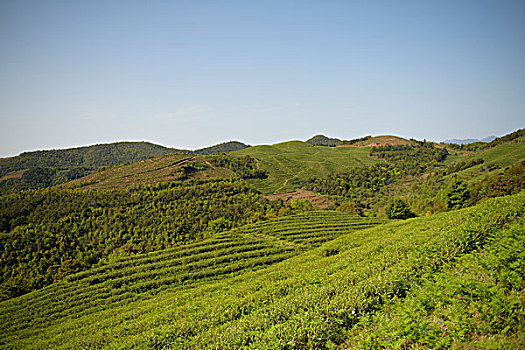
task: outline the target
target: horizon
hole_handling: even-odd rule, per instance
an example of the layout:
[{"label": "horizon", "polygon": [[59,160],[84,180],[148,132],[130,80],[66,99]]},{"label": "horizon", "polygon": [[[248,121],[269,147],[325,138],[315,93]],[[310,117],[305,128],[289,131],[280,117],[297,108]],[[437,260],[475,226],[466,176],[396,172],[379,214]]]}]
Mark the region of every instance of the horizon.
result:
[{"label": "horizon", "polygon": [[132,3],[120,0],[70,3],[52,0],[44,2],[7,0],[0,3],[0,157],[10,157],[29,151],[83,147],[96,144],[138,140],[180,149],[197,149],[233,140],[255,145],[307,139],[318,134],[341,139],[353,139],[368,135],[390,135],[439,142],[449,139],[482,139],[491,135],[502,136],[523,127],[525,83],[525,2],[509,0],[499,1],[444,1],[437,3],[401,1],[348,2],[344,1],[238,2],[193,1]]},{"label": "horizon", "polygon": [[282,143],[296,141],[305,142],[315,136],[324,136],[330,138],[334,138],[342,140],[349,140],[356,139],[367,136],[377,137],[384,136],[390,136],[399,137],[407,140],[414,139],[420,141],[426,140],[427,142],[442,143],[446,141],[455,140],[459,141],[474,140],[480,141],[485,138],[492,137],[498,138],[509,134],[520,129],[517,129],[501,135],[488,135],[482,138],[471,138],[459,139],[451,138],[443,140],[432,140],[424,138],[419,139],[411,137],[392,134],[373,135],[369,134],[351,138],[342,138],[319,133],[316,134],[304,139],[297,139],[281,140],[271,143],[261,143],[255,144],[237,139],[222,141],[212,144],[201,146],[194,148],[187,148],[163,144],[149,140],[119,140],[104,142],[96,142],[91,144],[73,145],[60,148],[53,148],[39,149],[25,150],[17,154],[3,156],[5,155],[0,155],[0,159],[12,158],[20,155],[26,153],[45,151],[54,151],[72,149],[88,147],[100,145],[105,145],[117,143],[139,143],[143,142],[152,144],[166,148],[188,151],[194,151],[230,142],[240,142],[250,147],[268,145],[274,145]]}]

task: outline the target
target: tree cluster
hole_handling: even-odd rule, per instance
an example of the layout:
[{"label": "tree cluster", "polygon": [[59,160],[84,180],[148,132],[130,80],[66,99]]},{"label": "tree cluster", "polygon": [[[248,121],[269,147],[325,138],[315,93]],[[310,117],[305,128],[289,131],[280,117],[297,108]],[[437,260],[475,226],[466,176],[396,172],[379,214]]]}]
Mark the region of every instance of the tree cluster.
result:
[{"label": "tree cluster", "polygon": [[221,154],[219,155],[212,155],[207,158],[209,162],[215,166],[219,167],[223,167],[229,169],[233,172],[240,177],[245,179],[258,178],[264,178],[268,177],[266,172],[258,168],[256,159],[248,155],[241,157],[236,157],[225,154]]}]

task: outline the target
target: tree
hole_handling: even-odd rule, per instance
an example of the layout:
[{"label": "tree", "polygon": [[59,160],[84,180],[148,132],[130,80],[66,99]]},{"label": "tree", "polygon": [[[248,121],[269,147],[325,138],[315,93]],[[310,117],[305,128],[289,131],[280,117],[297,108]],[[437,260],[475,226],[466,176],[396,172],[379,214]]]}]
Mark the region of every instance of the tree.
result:
[{"label": "tree", "polygon": [[314,210],[312,205],[311,202],[306,199],[292,199],[291,204],[290,204],[293,211],[298,213],[301,212]]},{"label": "tree", "polygon": [[399,198],[392,198],[389,203],[385,209],[386,214],[389,219],[406,219],[416,216],[410,209],[406,202]]},{"label": "tree", "polygon": [[455,177],[451,182],[447,188],[446,195],[447,199],[446,200],[448,209],[457,209],[466,207],[468,205],[470,196],[470,192],[467,187],[466,183],[461,179],[459,177]]},{"label": "tree", "polygon": [[213,234],[216,233],[228,230],[232,228],[232,222],[222,217],[218,217],[220,218],[213,220],[209,222],[208,227],[208,231]]},{"label": "tree", "polygon": [[363,206],[362,204],[355,201],[348,201],[343,203],[336,209],[336,210],[340,212],[352,215],[357,215],[361,216],[363,213]]}]

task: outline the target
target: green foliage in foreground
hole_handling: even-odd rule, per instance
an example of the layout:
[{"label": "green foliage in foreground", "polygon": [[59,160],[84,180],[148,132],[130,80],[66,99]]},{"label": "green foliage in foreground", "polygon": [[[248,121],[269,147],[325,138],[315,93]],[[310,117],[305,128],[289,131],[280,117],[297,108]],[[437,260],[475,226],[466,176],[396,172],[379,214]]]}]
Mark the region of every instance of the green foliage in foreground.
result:
[{"label": "green foliage in foreground", "polygon": [[376,219],[365,219],[333,212],[320,211],[308,213],[245,226],[236,230],[216,235],[207,240],[153,253],[132,256],[71,276],[60,282],[38,292],[21,297],[22,305],[15,301],[7,305],[15,306],[17,316],[30,317],[26,321],[21,318],[9,320],[3,317],[15,309],[0,314],[0,323],[7,326],[1,332],[5,335],[18,328],[23,332],[32,331],[32,327],[47,323],[49,319],[67,321],[73,311],[77,316],[90,314],[100,308],[100,303],[127,303],[145,296],[156,295],[166,288],[186,288],[190,285],[204,281],[212,281],[245,271],[257,269],[287,259],[335,238],[361,228],[374,226],[383,222]]},{"label": "green foliage in foreground", "polygon": [[430,348],[434,349],[465,348],[516,349],[525,347],[525,277],[525,224],[521,219],[520,222],[498,231],[487,238],[487,245],[481,250],[465,255],[436,274],[425,276],[422,285],[414,288],[405,299],[394,299],[389,302],[375,315],[362,318],[349,337],[347,348],[369,349],[374,348],[400,349],[413,348]]},{"label": "green foliage in foreground", "polygon": [[[348,344],[349,336],[375,314],[384,313],[383,307],[393,300],[401,300],[414,293],[435,276],[436,281],[446,275],[452,264],[468,254],[485,249],[491,251],[492,244],[502,237],[508,225],[522,224],[525,207],[525,193],[518,195],[490,200],[472,208],[382,225],[367,230],[357,230],[348,222],[339,226],[339,237],[315,248],[315,237],[324,236],[335,231],[331,226],[341,218],[353,218],[336,212],[313,212],[252,225],[232,231],[194,245],[128,258],[103,267],[78,274],[42,290],[0,303],[0,345],[15,348],[51,348],[240,349],[292,349],[333,348],[339,344]],[[518,244],[509,242],[515,254],[492,255],[499,259],[502,270],[491,271],[503,283],[521,283],[518,277],[523,275],[523,261]],[[503,339],[517,336],[516,317],[499,318],[496,324]],[[512,300],[508,310],[497,315],[508,315],[509,310],[524,310],[523,297]],[[465,289],[459,295],[473,301],[480,300]],[[434,292],[448,293],[452,288],[438,284]],[[460,317],[453,325],[457,330],[464,327]],[[511,230],[517,236],[523,236],[523,229]],[[241,255],[231,252],[237,249],[247,252]],[[261,268],[268,260],[275,260],[266,268]],[[493,305],[482,301],[484,309]]]},{"label": "green foliage in foreground", "polygon": [[219,229],[236,226],[264,218],[267,213],[277,212],[279,208],[278,202],[273,206],[243,181],[232,180],[192,180],[131,187],[124,190],[104,191],[60,188],[21,192],[0,198],[0,233],[0,256],[0,297],[5,298],[22,294],[57,281],[71,273],[86,269],[105,259],[124,254],[158,250],[202,237],[204,232],[215,232]]}]

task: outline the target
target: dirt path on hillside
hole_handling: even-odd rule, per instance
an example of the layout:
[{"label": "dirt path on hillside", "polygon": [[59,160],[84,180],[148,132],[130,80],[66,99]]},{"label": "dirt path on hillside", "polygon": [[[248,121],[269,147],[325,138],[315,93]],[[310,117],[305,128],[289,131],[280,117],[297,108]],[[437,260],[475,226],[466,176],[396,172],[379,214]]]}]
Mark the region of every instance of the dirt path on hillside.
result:
[{"label": "dirt path on hillside", "polygon": [[216,169],[209,161],[205,160],[203,160],[204,163],[215,170]]},{"label": "dirt path on hillside", "polygon": [[7,174],[1,178],[0,177],[0,181],[3,181],[9,179],[18,179],[22,178],[22,175],[30,169],[22,169],[24,170],[20,170]]},{"label": "dirt path on hillside", "polygon": [[188,162],[192,161],[196,159],[196,157],[191,157],[193,158],[185,159],[177,163],[167,167],[165,168],[175,168],[179,167],[184,164]]}]

